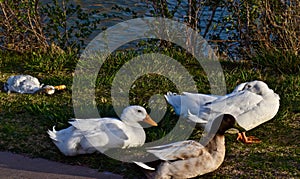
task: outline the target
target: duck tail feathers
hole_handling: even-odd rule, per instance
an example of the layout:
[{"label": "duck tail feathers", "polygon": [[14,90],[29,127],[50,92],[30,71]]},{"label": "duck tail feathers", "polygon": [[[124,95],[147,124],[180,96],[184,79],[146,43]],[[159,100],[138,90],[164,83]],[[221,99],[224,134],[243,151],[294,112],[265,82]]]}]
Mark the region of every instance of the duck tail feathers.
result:
[{"label": "duck tail feathers", "polygon": [[[176,98],[177,94],[175,93],[169,92],[168,91],[166,95],[164,95],[164,96],[168,103],[172,105],[174,104],[174,100],[173,102],[174,98]],[[180,95],[179,98],[180,100]]]},{"label": "duck tail feathers", "polygon": [[135,164],[145,169],[150,170],[155,170],[155,168],[153,168],[141,162],[138,162],[134,161]]},{"label": "duck tail feathers", "polygon": [[169,92],[165,95],[164,96],[165,98],[168,103],[173,107],[176,114],[179,115],[180,115],[181,111],[181,95],[177,95],[176,93]]},{"label": "duck tail feathers", "polygon": [[55,141],[59,142],[58,136],[57,135],[57,131],[55,130],[55,126],[53,126],[53,130],[52,131],[50,130],[47,131],[48,134],[51,139]]}]

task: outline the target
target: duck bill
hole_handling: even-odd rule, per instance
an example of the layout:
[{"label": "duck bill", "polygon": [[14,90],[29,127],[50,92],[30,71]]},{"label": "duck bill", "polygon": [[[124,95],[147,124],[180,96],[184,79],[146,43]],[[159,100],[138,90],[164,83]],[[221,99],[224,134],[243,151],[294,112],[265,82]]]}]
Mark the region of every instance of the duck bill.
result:
[{"label": "duck bill", "polygon": [[66,85],[61,85],[57,86],[54,86],[55,90],[62,90],[66,89]]},{"label": "duck bill", "polygon": [[149,124],[153,126],[157,126],[158,124],[147,114],[144,120],[142,121]]}]

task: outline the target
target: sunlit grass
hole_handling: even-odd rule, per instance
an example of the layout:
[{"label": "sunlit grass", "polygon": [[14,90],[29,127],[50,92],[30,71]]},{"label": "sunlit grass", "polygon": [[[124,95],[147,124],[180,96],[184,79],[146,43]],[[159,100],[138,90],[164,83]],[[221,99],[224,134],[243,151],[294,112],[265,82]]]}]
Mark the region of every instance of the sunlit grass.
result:
[{"label": "sunlit grass", "polygon": [[[7,80],[10,75],[29,74],[38,77],[42,83],[54,85],[67,84],[67,90],[56,93],[51,96],[42,94],[30,95],[0,93],[0,150],[21,153],[35,157],[41,157],[56,161],[92,167],[104,171],[108,171],[122,174],[129,178],[136,176],[143,176],[141,170],[133,164],[119,162],[101,154],[84,155],[73,157],[63,156],[48,137],[46,131],[54,126],[58,129],[68,127],[68,119],[75,117],[73,109],[72,94],[73,73],[78,59],[73,55],[19,55],[11,53],[0,53],[0,79],[1,85]],[[244,178],[259,177],[285,177],[289,178],[299,176],[299,152],[300,107],[300,77],[296,74],[277,74],[272,71],[257,68],[249,63],[222,62],[226,82],[227,92],[231,92],[238,83],[257,79],[265,81],[281,98],[280,110],[274,119],[250,131],[248,135],[255,135],[263,141],[261,144],[245,145],[236,141],[234,135],[228,135],[226,144],[227,152],[225,161],[217,171],[203,176],[207,178],[216,177]],[[112,83],[116,74],[123,64],[139,54],[132,52],[120,52],[110,57],[103,65],[96,81],[96,102],[101,116],[116,116],[113,106],[110,92]],[[131,86],[129,97],[130,104],[138,104],[144,106],[149,110],[149,99],[156,94],[162,95],[169,91],[178,92],[177,86],[168,79],[156,74],[148,74],[140,77]],[[166,53],[182,64],[194,78],[199,92],[204,93],[209,93],[209,85],[206,75],[196,60],[179,53]],[[158,127],[146,128],[147,141],[153,141],[162,137],[168,133],[176,123],[178,119],[169,105],[166,113]],[[195,130],[190,138],[197,140],[201,133]]]}]

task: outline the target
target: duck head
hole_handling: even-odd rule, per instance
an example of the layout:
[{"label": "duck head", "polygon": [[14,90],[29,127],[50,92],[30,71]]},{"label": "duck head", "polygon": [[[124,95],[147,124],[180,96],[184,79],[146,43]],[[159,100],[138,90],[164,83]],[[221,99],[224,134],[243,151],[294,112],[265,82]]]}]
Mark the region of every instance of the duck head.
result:
[{"label": "duck head", "polygon": [[55,87],[50,85],[46,85],[42,87],[42,91],[49,95],[50,95],[54,94],[55,90]]},{"label": "duck head", "polygon": [[[219,123],[220,123],[218,120],[221,120],[221,123],[217,132],[217,134],[222,135],[224,135],[227,130],[232,128],[236,126],[236,121],[234,117],[232,115],[228,114],[223,114],[225,115],[222,115],[218,117],[217,118],[214,122]],[[212,124],[215,125],[217,124]]]},{"label": "duck head", "polygon": [[62,90],[66,89],[66,85],[53,86],[49,85],[45,85],[42,87],[42,91],[49,95],[50,95],[54,94],[55,90]]},{"label": "duck head", "polygon": [[[229,114],[223,114],[216,117],[216,118],[209,121],[208,122],[205,127],[204,131],[203,135],[204,134],[200,141],[201,144],[205,146],[217,135],[224,135],[227,130],[232,128],[236,128],[236,126],[237,126],[235,117]],[[237,132],[238,134],[238,131]]]},{"label": "duck head", "polygon": [[126,123],[130,123],[133,124],[139,122],[144,122],[149,124],[153,126],[157,126],[157,124],[149,115],[144,108],[140,106],[134,105],[135,106],[130,106],[125,108],[122,113],[120,118],[121,118],[122,121]]},{"label": "duck head", "polygon": [[252,92],[256,94],[263,95],[267,94],[271,92],[272,92],[274,91],[270,89],[267,84],[262,81],[254,80],[256,81],[247,82],[245,85],[243,90],[246,90]]},{"label": "duck head", "polygon": [[236,121],[234,117],[232,115],[228,114],[222,114],[224,115],[220,115],[214,119],[210,121],[205,129],[209,134],[217,134],[224,135],[227,130],[231,128],[235,127]]}]

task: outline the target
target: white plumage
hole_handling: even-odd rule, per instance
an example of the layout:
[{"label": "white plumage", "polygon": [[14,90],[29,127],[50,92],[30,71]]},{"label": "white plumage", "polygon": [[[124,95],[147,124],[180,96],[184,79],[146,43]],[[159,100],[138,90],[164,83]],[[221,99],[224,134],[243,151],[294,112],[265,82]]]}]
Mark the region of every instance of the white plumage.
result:
[{"label": "white plumage", "polygon": [[233,96],[238,92],[242,91],[245,86],[246,83],[242,83],[235,88],[232,93],[228,94],[224,96],[215,95],[211,95],[198,93],[194,93],[184,92],[180,95],[176,94],[177,93],[168,92],[167,95],[164,95],[168,103],[173,106],[174,110],[177,115],[180,115],[186,117],[188,116],[188,112],[195,115],[199,113],[199,109],[206,104],[216,100],[218,99],[222,99],[227,98],[231,96]]},{"label": "white plumage", "polygon": [[221,114],[229,114],[235,117],[238,125],[247,131],[252,129],[261,124],[271,119],[275,116],[279,109],[279,96],[262,81],[253,81],[240,84],[236,88],[233,92],[224,96],[220,96],[200,94],[184,93],[181,95],[175,95],[168,93],[165,97],[169,103],[174,107],[176,113],[187,117],[194,122],[203,123],[212,119]]},{"label": "white plumage", "polygon": [[42,88],[42,84],[40,84],[39,80],[36,78],[29,75],[18,75],[14,76],[11,76],[7,81],[4,87],[4,90],[10,92],[24,93],[28,93],[32,94],[36,92]]},{"label": "white plumage", "polygon": [[121,120],[114,118],[106,118],[84,119],[74,119],[68,123],[72,124],[70,127],[56,132],[53,127],[53,131],[48,130],[48,134],[55,144],[64,155],[71,156],[88,153],[92,153],[96,151],[104,152],[111,148],[118,148],[135,147],[143,145],[145,141],[146,136],[143,128],[138,122],[142,121],[151,124],[149,125],[157,126],[156,122],[152,120],[143,107],[139,106],[129,106],[123,110],[120,118]]},{"label": "white plumage", "polygon": [[50,95],[54,93],[56,89],[57,90],[61,90],[66,88],[66,86],[64,85],[56,86],[46,85],[40,84],[39,80],[36,78],[32,76],[28,75],[17,75],[15,76],[11,76],[4,85],[4,90],[8,92],[8,93],[13,92],[24,94],[32,94],[43,91]]}]

